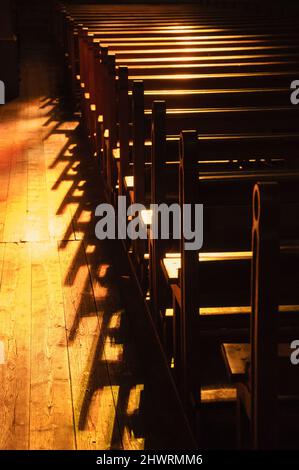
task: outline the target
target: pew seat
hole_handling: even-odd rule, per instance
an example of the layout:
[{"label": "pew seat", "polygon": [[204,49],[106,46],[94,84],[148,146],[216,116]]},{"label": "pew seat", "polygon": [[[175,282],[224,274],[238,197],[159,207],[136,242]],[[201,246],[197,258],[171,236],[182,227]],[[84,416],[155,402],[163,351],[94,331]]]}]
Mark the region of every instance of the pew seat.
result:
[{"label": "pew seat", "polygon": [[[251,348],[249,343],[224,343],[222,346],[222,352],[226,367],[230,380],[234,384],[243,383],[247,383],[251,362]],[[293,351],[290,346],[290,343],[278,343],[278,364],[280,376],[280,383],[279,392],[284,395],[284,400],[291,399],[297,399],[299,403],[299,385],[297,368],[291,363],[290,358]]]},{"label": "pew seat", "polygon": [[[162,261],[162,268],[167,280],[171,284],[178,282],[179,276],[179,271],[181,267],[181,259],[179,253],[167,253],[165,257]],[[209,253],[199,253],[199,261],[202,262],[224,261],[243,260],[250,260],[252,254],[248,250],[243,252],[231,252]]]},{"label": "pew seat", "polygon": [[211,403],[228,402],[235,402],[237,394],[236,393],[236,389],[235,387],[223,386],[224,387],[212,388],[202,388],[201,391],[201,402],[207,404]]}]

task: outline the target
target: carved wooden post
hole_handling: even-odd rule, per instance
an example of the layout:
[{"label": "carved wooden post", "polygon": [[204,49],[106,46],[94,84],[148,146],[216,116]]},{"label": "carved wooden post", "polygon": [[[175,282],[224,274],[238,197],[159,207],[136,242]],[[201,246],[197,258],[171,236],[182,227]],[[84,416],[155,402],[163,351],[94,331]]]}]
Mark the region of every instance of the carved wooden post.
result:
[{"label": "carved wooden post", "polygon": [[116,94],[115,59],[115,55],[108,55],[108,62],[107,79],[106,86],[104,90],[105,94],[106,102],[105,109],[106,107],[106,123],[104,114],[104,128],[108,130],[108,134],[106,138],[106,149],[107,181],[107,187],[109,192],[108,196],[113,198],[115,187],[115,173],[113,157],[113,150],[116,146]]},{"label": "carved wooden post", "polygon": [[97,137],[97,152],[101,157],[100,164],[101,170],[104,176],[106,170],[103,152],[104,148],[104,123],[105,105],[104,98],[105,82],[104,77],[107,65],[108,49],[107,47],[100,47],[98,52],[95,54],[98,56],[95,60],[95,93],[96,117],[97,131],[96,129]]},{"label": "carved wooden post", "polygon": [[118,82],[119,90],[119,129],[120,151],[120,164],[119,187],[119,194],[122,195],[124,194],[124,178],[129,175],[129,101],[128,90],[128,67],[119,67],[119,84]]},{"label": "carved wooden post", "polygon": [[133,120],[133,161],[134,167],[133,171],[134,179],[134,202],[137,203],[144,204],[145,194],[145,170],[144,141],[145,126],[144,119],[144,86],[143,81],[139,80],[133,81],[133,110],[132,114]]},{"label": "carved wooden post", "polygon": [[252,266],[252,296],[251,303],[252,307],[251,324],[251,369],[250,373],[251,387],[251,416],[253,447],[257,449],[277,449],[278,399],[277,384],[278,336],[277,327],[278,323],[279,257],[280,248],[279,239],[279,206],[278,183],[257,183],[254,189],[253,198],[253,215],[252,248],[253,253]]},{"label": "carved wooden post", "polygon": [[[143,81],[136,81],[133,82],[133,102],[132,113],[133,135],[133,164],[134,186],[134,202],[136,203],[145,205],[145,150],[144,146],[145,140],[145,127],[144,104],[144,86]],[[142,277],[142,269],[144,261],[143,257],[145,252],[145,240],[138,239],[133,242],[133,250],[139,266],[137,267]]]}]

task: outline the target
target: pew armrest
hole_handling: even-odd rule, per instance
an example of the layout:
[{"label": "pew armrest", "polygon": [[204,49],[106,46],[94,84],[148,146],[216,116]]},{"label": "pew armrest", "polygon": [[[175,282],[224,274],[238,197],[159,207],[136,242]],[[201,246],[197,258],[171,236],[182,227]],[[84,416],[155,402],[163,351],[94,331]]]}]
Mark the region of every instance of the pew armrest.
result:
[{"label": "pew armrest", "polygon": [[225,343],[222,346],[222,352],[227,371],[231,382],[236,383],[245,381],[247,377],[247,373],[250,362],[250,344],[246,343],[235,344]]}]

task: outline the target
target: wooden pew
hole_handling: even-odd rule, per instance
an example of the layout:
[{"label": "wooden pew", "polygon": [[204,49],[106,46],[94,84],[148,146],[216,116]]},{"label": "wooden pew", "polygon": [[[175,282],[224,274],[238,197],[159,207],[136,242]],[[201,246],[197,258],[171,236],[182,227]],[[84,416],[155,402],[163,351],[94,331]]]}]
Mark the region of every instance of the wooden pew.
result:
[{"label": "wooden pew", "polygon": [[[280,170],[279,178],[286,180],[291,179],[293,174],[296,182],[297,176],[293,169],[289,171],[288,166],[298,167],[298,159],[296,159],[296,134],[283,136],[240,135],[232,136],[214,136],[200,137],[201,158],[197,165],[196,175],[202,174],[199,181],[202,188],[203,194],[207,196],[207,203],[211,206],[205,217],[206,222],[204,232],[205,237],[209,242],[204,251],[220,251],[249,250],[249,212],[251,187],[255,180],[257,172],[262,179],[270,179]],[[159,105],[156,109],[154,114],[153,137],[154,145],[152,169],[152,203],[157,204],[165,202],[178,202],[178,191],[175,195],[175,189],[178,185],[178,176],[177,165],[169,164],[167,156],[178,152],[178,139],[175,147],[171,141],[171,152],[167,149],[168,143],[165,138],[165,114]],[[171,251],[169,243],[158,240],[151,240],[150,255],[150,262],[151,296],[159,314],[165,313],[166,303],[166,287],[163,281],[163,270],[167,271],[167,266],[177,273],[177,266],[181,262],[177,257],[162,264],[167,252]],[[286,165],[278,161],[257,162],[254,156],[258,155],[262,157],[267,151],[268,156],[285,156],[289,161]],[[172,285],[178,278],[167,272],[168,282]],[[172,243],[172,251],[177,251],[177,244]],[[219,203],[219,194],[224,194],[223,201]],[[290,186],[290,198],[295,187]],[[287,214],[283,222],[288,225]],[[223,227],[220,231],[218,226],[222,221]],[[238,169],[242,160],[243,169]],[[192,187],[190,191],[195,192],[196,188]],[[233,200],[239,201],[237,206]],[[254,160],[251,164],[247,160]],[[214,159],[214,169],[212,164]]]},{"label": "wooden pew", "polygon": [[[88,89],[86,94],[89,95],[90,93],[88,91]],[[253,24],[252,26],[251,24],[251,28],[254,28]],[[111,34],[111,32],[106,33],[109,34]],[[281,37],[281,35],[277,36],[280,37]],[[91,131],[90,134],[93,134]],[[271,26],[272,28],[275,26]],[[111,39],[110,37],[110,41],[111,43]],[[135,30],[131,31],[134,32],[134,31]],[[87,67],[90,68],[92,67]],[[218,38],[219,40],[219,37]],[[255,39],[256,41],[256,38]]]},{"label": "wooden pew", "polygon": [[[167,117],[166,122],[166,129],[167,135],[172,136],[178,135],[181,128],[192,128],[203,134],[232,134],[237,127],[240,133],[249,132],[275,132],[296,131],[298,127],[298,109],[293,106],[259,106],[245,106],[245,99],[249,102],[256,96],[249,92],[245,98],[243,106],[219,107],[208,106],[200,108],[168,108],[165,113]],[[151,123],[152,113],[148,110],[144,110],[144,104],[143,83],[136,80],[133,84],[132,100],[134,109],[140,110],[137,119],[132,118],[133,152],[134,191],[143,196],[135,196],[134,200],[141,203],[146,203],[146,192],[150,193],[150,187],[146,190],[146,183],[144,173],[146,163],[150,163],[150,150],[150,146],[143,143],[151,140]],[[134,135],[138,136],[138,139],[142,141],[139,145],[140,149],[136,150],[135,145]],[[237,92],[226,95],[227,104],[231,98],[238,97]]]},{"label": "wooden pew", "polygon": [[[155,52],[159,54],[160,62],[155,65],[157,74],[163,74],[163,70],[162,65],[166,58],[166,62],[164,68],[165,71],[165,66],[169,67],[173,66],[168,61],[174,60],[180,54],[180,50],[176,48],[174,51],[174,57],[171,57],[172,49],[163,49],[159,43],[151,47],[146,41],[143,48],[140,48],[140,45],[129,44],[126,46],[127,50],[123,58],[121,58],[122,54],[120,49],[121,45],[116,48],[110,48],[110,52],[116,53],[117,64],[126,64],[127,55],[130,51],[133,55],[130,57],[138,57],[137,53],[141,54],[138,65],[139,69],[144,67],[148,69],[147,59],[155,56]],[[213,62],[215,63],[215,67],[224,67],[221,61],[226,60],[227,63],[229,58],[225,58],[225,54],[232,55],[234,49],[229,41],[225,48],[225,41],[219,41],[219,38],[215,43],[214,47],[207,47],[205,58],[208,53],[212,53]],[[287,61],[291,62],[290,50],[293,50],[295,55],[292,59],[296,60],[296,51],[298,51],[298,46],[295,42],[295,38],[291,38],[284,46],[280,45],[276,45],[277,49],[274,46],[274,51],[279,52],[282,48],[282,57],[273,57],[274,62],[283,62]],[[247,57],[242,58],[242,54],[248,55],[252,48],[254,52],[254,46],[242,47],[237,43],[238,46],[235,52],[238,53],[237,60],[243,62],[252,62],[255,60]],[[187,57],[181,57],[182,61],[178,64],[178,68],[186,66],[190,68],[195,67],[202,68],[205,64],[205,59],[201,58],[198,63],[190,62]],[[273,49],[269,49],[268,61],[271,61],[271,54],[273,54]],[[259,44],[257,52],[261,52],[263,49],[263,44]],[[211,57],[206,60],[207,65],[211,66]],[[197,50],[193,48],[194,49],[189,49],[192,54],[194,60],[194,53]],[[269,41],[264,44],[266,50],[269,48]],[[199,52],[204,52],[203,46],[198,49]],[[80,39],[82,40],[84,45],[84,32]],[[223,59],[218,62],[217,54]],[[91,69],[93,65],[89,64],[86,69]],[[74,66],[76,75],[78,74],[78,70]],[[85,47],[91,47],[90,42],[88,46],[85,43]],[[137,67],[135,75],[139,73]],[[222,44],[223,47],[219,47],[219,43]],[[133,68],[134,64],[132,62],[131,67]],[[146,54],[151,54],[147,58]],[[229,60],[233,64],[233,59]],[[87,79],[82,77],[82,81]],[[87,34],[86,28],[85,30],[85,34]],[[264,63],[267,59],[263,59]],[[100,51],[97,55],[100,56]],[[134,75],[134,70],[131,74]],[[186,51],[188,54],[188,49]]]},{"label": "wooden pew", "polygon": [[[293,173],[296,185],[298,163],[297,148],[297,137],[296,132],[292,134],[274,135],[245,134],[241,135],[218,135],[198,136],[198,142],[193,144],[198,146],[197,161],[194,169],[196,177],[196,186],[187,188],[192,192],[196,192],[199,181],[203,197],[207,197],[206,203],[210,210],[214,207],[210,218],[207,212],[204,234],[209,243],[205,245],[205,251],[221,251],[225,246],[229,251],[238,250],[249,250],[250,246],[249,239],[250,201],[251,187],[258,173],[258,178],[267,179],[272,178],[273,174],[285,181],[292,180]],[[151,203],[157,204],[174,202],[178,201],[178,167],[179,137],[172,141],[167,141],[165,122],[165,106],[161,103],[156,103],[154,107],[153,138]],[[290,199],[295,188],[291,185],[284,189]],[[284,214],[284,225],[288,226],[288,213]],[[162,256],[156,262],[157,269],[161,267]],[[223,228],[218,227],[219,221],[224,223]],[[223,195],[223,201],[219,201],[219,194]],[[288,229],[291,233],[292,220]]]},{"label": "wooden pew", "polygon": [[[284,88],[267,88],[219,89],[204,89],[190,90],[186,89],[176,90],[145,90],[143,99],[144,103],[144,109],[149,110],[154,100],[167,100],[167,105],[169,109],[186,109],[219,107],[232,106],[248,106],[248,104],[259,106],[271,106],[269,105],[283,106],[287,105],[289,101],[289,88]],[[118,180],[120,188],[120,194],[123,194],[123,183],[125,177],[132,174],[129,169],[133,161],[132,153],[133,145],[129,145],[130,135],[130,124],[132,121],[133,92],[129,90],[128,75],[128,71],[126,67],[119,67],[118,89],[119,99],[118,105],[119,135],[119,141],[117,144],[119,151],[114,153],[119,162],[119,169]],[[151,145],[147,145],[144,149],[146,162],[150,162]]]},{"label": "wooden pew", "polygon": [[[220,74],[215,77],[215,82],[212,78],[206,80],[192,76],[185,80],[177,78],[176,82],[174,76],[166,76],[156,80],[153,87],[153,77],[147,76],[145,80],[145,86],[147,87],[144,106],[150,107],[150,102],[156,98],[166,95],[169,108],[169,114],[178,112],[179,105],[175,111],[170,108],[177,106],[178,98],[179,94],[176,90],[181,90],[182,94],[182,101],[185,100],[185,106],[190,106],[189,110],[189,116],[196,117],[196,109],[194,104],[192,113],[190,110],[194,96],[199,96],[203,103],[203,107],[209,107],[210,109],[215,102],[216,96],[220,105],[231,104],[233,109],[234,106],[244,106],[248,103],[264,106],[267,102],[267,95],[274,98],[273,104],[283,102],[287,105],[289,101],[289,96],[287,91],[289,84],[297,74],[286,75],[282,74],[275,75],[269,73],[259,75],[253,73],[251,77],[240,77],[236,74],[226,77]],[[123,134],[128,136],[128,131],[126,122],[122,117],[123,114],[130,117],[131,98],[126,99],[125,94],[125,89],[131,85],[132,81],[127,82],[126,71],[120,67],[120,76],[117,83],[121,92],[122,96],[119,100],[120,105],[118,110],[113,110],[115,116],[119,113],[120,130],[123,124],[126,129]],[[112,141],[109,145],[113,148],[120,146],[120,154],[124,155],[129,155],[126,149],[123,153],[120,144]],[[125,163],[122,158],[120,165],[127,169],[128,168],[127,157],[125,156]],[[199,118],[195,128],[200,127],[201,120]],[[146,110],[147,118],[150,117],[150,110]],[[267,90],[265,93],[257,91],[263,89]],[[123,106],[130,107],[125,111]],[[237,87],[242,86],[241,91]],[[273,92],[273,88],[276,88],[276,92]],[[215,105],[215,113],[218,109]],[[181,108],[181,112],[184,113],[184,109]],[[235,112],[240,109],[236,107]],[[188,113],[185,109],[186,117]],[[124,175],[122,170],[120,175]],[[133,92],[129,90],[132,96]],[[125,147],[128,148],[128,142]],[[122,177],[120,184],[122,186]]]},{"label": "wooden pew", "polygon": [[[125,160],[125,163],[123,158],[120,159],[120,164],[121,168],[122,166],[124,167],[124,171],[128,169],[128,165],[126,161]],[[141,136],[142,134],[142,130],[141,128],[140,132],[136,131],[136,136]],[[140,191],[137,190],[137,194],[139,191],[139,194],[144,194],[144,189],[140,189],[142,190]],[[121,122],[124,122],[124,126],[127,128],[126,118]],[[271,116],[271,120],[273,117],[273,107],[270,112]],[[141,165],[138,165],[138,169],[143,168],[143,164],[139,164]],[[139,179],[140,180],[142,184],[143,179],[144,179],[142,175]],[[136,157],[135,161],[139,161],[137,162],[140,163],[140,159]],[[120,185],[122,188],[122,178],[120,178]],[[141,123],[141,119],[137,119],[137,123],[138,121],[140,125]],[[122,134],[123,137],[127,131],[127,133],[128,135],[128,130]],[[293,107],[291,112],[295,111]],[[128,143],[125,148],[128,149]],[[123,151],[128,154],[127,150]],[[175,90],[173,90],[173,94],[175,94]],[[285,122],[289,122],[288,118]],[[145,201],[139,200],[139,202],[143,202]],[[122,153],[121,149],[120,148],[120,153]],[[126,101],[126,99],[124,96],[124,100]],[[129,188],[130,190],[133,188]],[[191,111],[194,112],[194,110]],[[112,186],[113,185],[109,186],[112,187]],[[194,119],[194,114],[193,117]],[[191,126],[186,126],[189,127]],[[137,167],[136,165],[135,168]],[[111,175],[111,170],[110,173]]]},{"label": "wooden pew", "polygon": [[[110,163],[108,158],[108,162],[106,166],[107,166],[107,175],[108,179],[110,179],[113,172],[111,168],[112,168],[112,166],[111,161]],[[137,135],[139,134],[137,133],[136,133]],[[110,34],[109,32],[108,35]],[[113,33],[112,34],[113,36]],[[110,129],[109,130],[110,132]],[[114,134],[115,136],[115,133]],[[110,135],[109,136],[110,138]],[[122,163],[121,164],[122,166]]]},{"label": "wooden pew", "polygon": [[[186,238],[181,237],[181,252],[179,260],[170,255],[163,260],[163,270],[171,286],[173,303],[174,339],[174,371],[183,400],[191,418],[198,417],[197,426],[201,426],[200,422],[202,402],[200,391],[204,385],[203,379],[209,370],[209,365],[200,359],[205,356],[205,347],[213,345],[218,361],[214,358],[215,371],[220,375],[216,377],[216,384],[223,380],[223,370],[217,370],[219,360],[221,337],[223,342],[239,341],[246,340],[249,327],[250,299],[250,270],[251,254],[249,246],[250,220],[248,213],[250,206],[248,200],[251,188],[257,180],[270,181],[275,176],[280,183],[282,190],[282,235],[287,241],[298,229],[298,224],[289,218],[290,213],[298,214],[298,197],[296,201],[294,190],[298,184],[298,171],[290,173],[278,171],[274,172],[257,171],[250,175],[240,173],[235,179],[240,185],[229,185],[226,179],[223,185],[223,176],[203,175],[198,185],[198,144],[196,134],[186,132],[182,144],[180,168],[180,204],[195,204],[199,201],[205,204],[205,220],[209,217],[208,213],[212,209],[211,200],[221,198],[218,202],[218,214],[213,211],[213,216],[222,229],[217,242],[211,237],[205,239],[204,250],[198,259],[198,251],[185,251]],[[292,247],[287,243],[282,245],[281,270],[284,276],[279,289],[279,310],[281,314],[281,326],[293,327],[293,332],[298,330],[298,294],[296,286],[298,279],[296,266],[298,260]],[[226,201],[226,189],[231,186],[240,207],[235,207],[230,200]],[[231,394],[222,393],[223,386],[219,387],[213,386],[216,395],[231,401]],[[249,147],[244,143],[229,146],[231,152],[235,149],[236,155]],[[260,141],[261,146],[269,149],[270,140]],[[234,230],[243,246],[234,244]],[[236,246],[235,251],[229,251],[228,239]],[[276,147],[283,149],[284,145],[276,137]],[[295,149],[289,144],[290,155],[296,155]],[[241,204],[246,213],[246,217],[241,217]],[[232,180],[233,176],[229,171],[228,178]],[[208,199],[210,184],[212,190]],[[238,224],[242,231],[243,237],[238,228]],[[213,234],[208,228],[208,235]],[[244,199],[239,201],[242,194]],[[178,271],[174,276],[173,271]]]},{"label": "wooden pew", "polygon": [[[197,79],[203,87],[208,82],[204,80],[205,76],[204,74],[197,75],[191,74],[186,74],[186,79],[183,79],[177,75],[169,76],[171,75],[164,75],[157,77],[144,75],[144,70],[140,69],[135,69],[135,75],[130,76],[131,79],[142,79],[146,80],[146,87],[150,90],[156,88],[173,88],[173,85],[184,88],[188,87],[196,89],[196,82],[193,78]],[[231,74],[223,75],[217,74],[209,76],[209,84],[212,84],[214,78],[215,80],[215,85],[218,81],[219,88],[225,86],[225,79],[227,80],[226,85],[229,81],[228,79],[236,80],[231,86],[241,86],[243,80],[243,87],[246,82],[248,86],[249,80],[257,80],[256,85],[260,79],[262,81],[261,85],[266,86],[266,81],[269,83],[270,78],[265,76],[264,72],[251,74]],[[287,66],[283,59],[281,64],[263,64],[259,65],[265,70],[269,68],[279,69],[281,67],[290,69],[291,65]],[[275,70],[276,71],[270,75],[274,75],[273,80],[284,80],[284,85],[289,85],[288,81],[293,78],[289,78],[283,77],[285,72],[280,73],[279,71]],[[110,60],[112,73],[114,69],[113,58],[108,56]],[[251,64],[244,67],[252,68],[256,67],[258,70],[258,66]],[[109,84],[113,78],[113,77],[108,75]],[[99,89],[106,89],[103,84]],[[141,70],[143,75],[139,75]],[[222,83],[218,80],[222,78]],[[203,65],[204,64],[194,64],[196,65]],[[89,67],[90,71],[93,67]],[[96,104],[96,108],[100,106]],[[296,76],[296,71],[293,76]],[[160,72],[156,70],[155,73]],[[150,72],[152,74],[151,69]]]},{"label": "wooden pew", "polygon": [[[200,64],[199,64],[197,65],[202,65]],[[89,68],[91,68],[90,66]]]},{"label": "wooden pew", "polygon": [[[281,262],[280,243],[280,212],[279,187],[277,183],[260,183],[255,186],[253,195],[252,262],[252,283],[251,306],[250,343],[244,344],[223,344],[223,352],[226,364],[230,377],[237,385],[238,421],[238,442],[240,447],[259,449],[278,449],[282,444],[282,437],[287,431],[287,425],[294,424],[298,418],[299,385],[296,367],[290,363],[291,352],[290,343],[294,338],[294,331],[289,332],[289,342],[281,342],[281,335],[279,317],[279,292],[283,274],[280,267]],[[289,408],[287,419],[282,420],[287,407]],[[246,441],[246,434],[250,439]]]},{"label": "wooden pew", "polygon": [[[164,106],[164,122],[155,123],[154,128],[159,134],[161,140],[161,129],[165,129],[168,136],[168,155],[172,155],[168,159],[168,163],[178,162],[178,149],[176,135],[178,135],[181,128],[193,128],[205,134],[233,133],[236,127],[241,132],[266,132],[270,130],[274,132],[293,131],[297,130],[299,116],[295,107],[268,107],[264,106],[252,107],[220,108],[214,108],[168,109],[167,118]],[[144,96],[141,82],[135,82],[133,92],[133,103],[132,134],[130,138],[128,112],[120,115],[120,145],[119,182],[121,194],[128,193],[130,201],[141,203],[147,206],[152,202],[151,193],[151,179],[159,178],[157,170],[150,178],[151,152],[152,147],[151,140],[157,144],[159,139],[151,132],[151,113],[144,114]],[[146,249],[144,243],[140,242],[136,263],[142,265]],[[126,91],[121,95],[125,107],[127,104]],[[257,95],[249,93],[247,97],[248,102]],[[131,153],[129,142],[132,137]],[[162,179],[159,184],[165,184]],[[161,161],[164,159],[160,154]],[[227,98],[231,98],[231,94]]]}]

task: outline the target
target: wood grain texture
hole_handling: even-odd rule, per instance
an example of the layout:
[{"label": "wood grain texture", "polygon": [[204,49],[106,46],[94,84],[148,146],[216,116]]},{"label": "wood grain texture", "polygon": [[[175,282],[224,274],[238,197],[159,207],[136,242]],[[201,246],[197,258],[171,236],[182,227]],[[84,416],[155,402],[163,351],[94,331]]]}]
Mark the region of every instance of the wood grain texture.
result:
[{"label": "wood grain texture", "polygon": [[0,411],[0,449],[28,449],[29,441],[29,410],[30,388],[30,353],[31,331],[31,281],[30,246],[26,244],[9,243],[0,245],[1,278],[0,301],[0,336],[4,343],[5,364],[0,365],[1,376],[0,399],[1,404]]},{"label": "wood grain texture", "polygon": [[[111,445],[111,431],[115,418],[115,409],[106,364],[104,360],[100,372],[95,370],[95,362],[101,358],[101,326],[99,321],[83,245],[80,241],[70,241],[59,249],[60,260],[66,318],[66,325],[68,337],[69,356],[77,435],[77,444],[79,449],[109,449]],[[98,389],[93,385],[96,374],[101,384]]]},{"label": "wood grain texture", "polygon": [[98,390],[102,385],[102,368],[106,365],[109,381],[111,388],[115,410],[115,418],[111,432],[111,448],[116,449],[120,448],[129,449],[143,449],[143,438],[139,439],[135,436],[130,426],[131,416],[134,412],[132,402],[130,413],[127,409],[130,397],[131,390],[138,382],[136,370],[128,367],[127,351],[131,346],[131,339],[127,321],[127,314],[123,304],[109,252],[109,242],[97,242],[97,243],[87,240],[84,244],[97,311],[101,327],[97,353],[94,357],[94,373],[92,378],[89,374],[89,380]]},{"label": "wood grain texture", "polygon": [[73,412],[67,349],[67,343],[61,283],[59,258],[56,243],[31,243],[32,255],[32,327],[31,350],[31,386],[30,409],[30,449],[74,449]]}]

